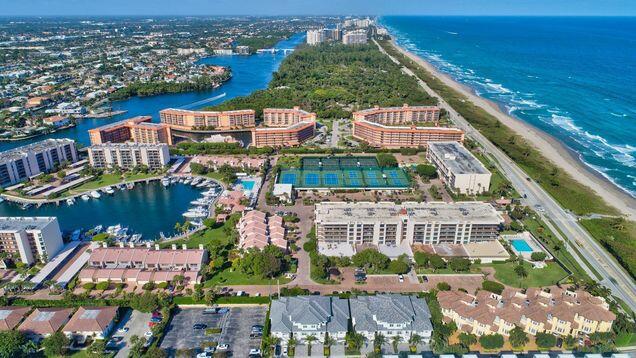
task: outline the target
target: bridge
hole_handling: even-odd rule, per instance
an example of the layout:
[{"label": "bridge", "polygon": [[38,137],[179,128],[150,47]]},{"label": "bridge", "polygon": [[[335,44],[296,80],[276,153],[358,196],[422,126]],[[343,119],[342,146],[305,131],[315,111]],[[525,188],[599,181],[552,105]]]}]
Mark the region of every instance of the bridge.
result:
[{"label": "bridge", "polygon": [[270,48],[266,49],[259,49],[258,48],[257,53],[269,53],[273,54],[281,52],[286,55],[287,54],[292,52],[295,50],[292,48]]}]

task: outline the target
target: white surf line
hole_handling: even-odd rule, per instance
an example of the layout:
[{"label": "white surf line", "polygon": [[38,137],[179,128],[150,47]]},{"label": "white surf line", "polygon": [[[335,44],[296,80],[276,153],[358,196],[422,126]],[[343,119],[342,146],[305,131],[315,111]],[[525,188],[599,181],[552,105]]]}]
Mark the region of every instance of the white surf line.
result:
[{"label": "white surf line", "polygon": [[222,93],[222,94],[206,99],[195,102],[179,107],[179,109],[188,109],[196,107],[206,103],[208,103],[224,97],[226,96],[226,93]]}]

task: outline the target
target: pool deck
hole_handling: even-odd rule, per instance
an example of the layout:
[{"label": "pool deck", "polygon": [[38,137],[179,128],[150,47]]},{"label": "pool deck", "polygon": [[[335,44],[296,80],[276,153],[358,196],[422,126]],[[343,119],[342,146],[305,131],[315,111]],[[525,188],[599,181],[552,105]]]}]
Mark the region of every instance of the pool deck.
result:
[{"label": "pool deck", "polygon": [[[523,257],[526,261],[532,261],[531,258],[532,253],[537,252],[543,252],[547,254],[546,260],[551,260],[554,258],[552,256],[530,232],[525,231],[523,232],[514,234],[506,235],[501,235],[502,239],[509,242],[514,253],[519,256]],[[531,250],[532,251],[520,251],[512,242],[517,240],[522,241],[526,243]]]}]

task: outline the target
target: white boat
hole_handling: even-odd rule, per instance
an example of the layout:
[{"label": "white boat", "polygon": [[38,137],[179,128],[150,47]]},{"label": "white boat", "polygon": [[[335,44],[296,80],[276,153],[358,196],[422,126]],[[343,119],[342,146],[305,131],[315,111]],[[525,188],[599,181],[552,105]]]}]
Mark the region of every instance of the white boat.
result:
[{"label": "white boat", "polygon": [[185,184],[190,184],[192,179],[189,177],[187,178],[182,182]]},{"label": "white boat", "polygon": [[91,198],[87,195],[85,194],[84,193],[81,197],[82,200],[86,201],[90,199]]},{"label": "white boat", "polygon": [[114,189],[112,187],[108,187],[103,190],[106,192],[106,193],[111,195],[114,194]]},{"label": "white boat", "polygon": [[164,178],[161,180],[161,184],[165,187],[169,186],[170,184],[170,179],[166,178]]},{"label": "white boat", "polygon": [[171,177],[170,179],[170,183],[173,184],[174,184],[179,180],[175,177]]},{"label": "white boat", "polygon": [[98,233],[102,232],[103,228],[103,226],[101,225],[99,225],[94,228],[93,229],[93,233]]},{"label": "white boat", "polygon": [[204,183],[200,183],[195,186],[198,188],[203,188],[207,186],[207,184],[203,182]]},{"label": "white boat", "polygon": [[131,242],[137,242],[141,240],[142,236],[141,234],[133,234],[130,239]]},{"label": "white boat", "polygon": [[126,184],[127,189],[129,189],[129,190],[134,188],[135,184],[132,182]]},{"label": "white boat", "polygon": [[72,198],[68,198],[67,200],[66,198],[66,204],[70,206],[74,204],[75,202],[76,201]]},{"label": "white boat", "polygon": [[5,198],[4,197],[0,197],[0,203],[4,202],[5,200]]},{"label": "white boat", "polygon": [[92,191],[88,194],[90,194],[90,196],[96,199],[97,199],[101,198],[101,194],[97,191]]},{"label": "white boat", "polygon": [[208,216],[208,211],[200,207],[199,207],[192,209],[184,213],[183,216],[187,218],[204,218]]}]

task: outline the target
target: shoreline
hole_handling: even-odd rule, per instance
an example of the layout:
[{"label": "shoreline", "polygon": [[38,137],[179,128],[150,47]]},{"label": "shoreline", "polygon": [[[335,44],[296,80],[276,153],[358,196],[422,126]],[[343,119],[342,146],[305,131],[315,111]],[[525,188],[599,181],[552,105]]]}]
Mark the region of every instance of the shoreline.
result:
[{"label": "shoreline", "polygon": [[615,207],[622,213],[632,219],[636,219],[636,199],[624,191],[599,173],[594,171],[581,161],[576,152],[564,145],[551,135],[520,119],[505,113],[497,103],[476,94],[473,88],[458,82],[449,75],[440,70],[420,56],[403,48],[392,39],[391,42],[396,49],[429,72],[447,86],[460,93],[475,105],[482,108],[487,112],[524,139],[544,156],[579,182],[589,188],[604,199],[608,204]]}]

